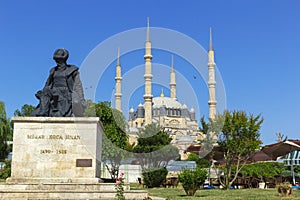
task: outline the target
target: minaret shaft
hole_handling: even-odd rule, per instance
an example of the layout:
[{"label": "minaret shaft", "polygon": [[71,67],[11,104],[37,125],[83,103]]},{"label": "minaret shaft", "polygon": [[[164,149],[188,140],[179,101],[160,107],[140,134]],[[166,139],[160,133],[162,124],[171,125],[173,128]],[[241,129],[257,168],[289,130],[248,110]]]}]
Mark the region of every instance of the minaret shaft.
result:
[{"label": "minaret shaft", "polygon": [[217,105],[215,90],[216,85],[215,76],[215,67],[214,56],[214,52],[212,42],[212,31],[210,28],[210,39],[208,55],[208,73],[209,77],[208,80],[209,98],[208,104],[209,106],[209,118],[213,120],[215,119],[216,115],[216,103]]},{"label": "minaret shaft", "polygon": [[171,65],[172,69],[170,75],[170,97],[176,100],[176,75],[174,69],[174,57],[172,54],[172,67]]},{"label": "minaret shaft", "polygon": [[151,47],[150,36],[150,29],[149,20],[148,18],[148,23],[146,39],[145,46],[145,53],[144,57],[145,63],[145,72],[144,76],[145,84],[144,105],[145,114],[144,117],[145,121],[145,125],[151,124],[152,122],[152,61]]},{"label": "minaret shaft", "polygon": [[118,48],[118,57],[116,69],[116,75],[115,80],[116,84],[115,85],[115,109],[120,110],[118,111],[122,111],[121,106],[121,96],[122,98],[121,84],[122,78],[121,73],[120,56],[120,51]]}]

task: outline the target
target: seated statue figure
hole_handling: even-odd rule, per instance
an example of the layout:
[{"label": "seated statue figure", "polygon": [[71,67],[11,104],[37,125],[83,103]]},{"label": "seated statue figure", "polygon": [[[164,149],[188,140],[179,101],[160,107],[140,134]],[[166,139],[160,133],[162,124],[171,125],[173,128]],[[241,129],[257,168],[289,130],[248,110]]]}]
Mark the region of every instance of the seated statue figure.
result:
[{"label": "seated statue figure", "polygon": [[31,116],[60,117],[78,117],[83,116],[85,110],[86,104],[83,91],[82,84],[80,80],[79,74],[78,67],[66,63],[69,53],[66,49],[59,49],[54,52],[53,58],[58,65],[50,70],[50,74],[45,85],[43,89],[37,92],[35,96],[39,99],[39,103],[36,109],[32,112]]}]

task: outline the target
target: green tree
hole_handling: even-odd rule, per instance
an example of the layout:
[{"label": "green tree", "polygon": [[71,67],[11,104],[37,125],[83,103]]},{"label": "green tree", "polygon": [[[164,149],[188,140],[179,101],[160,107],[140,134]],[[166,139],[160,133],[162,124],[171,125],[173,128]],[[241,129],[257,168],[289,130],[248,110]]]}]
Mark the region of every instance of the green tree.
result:
[{"label": "green tree", "polygon": [[[285,170],[286,166],[284,166],[284,163],[274,162],[258,162],[256,163],[246,164],[240,172],[240,174],[241,174],[245,177],[249,176],[263,178],[271,178],[278,175],[282,175],[282,172]],[[232,168],[233,172],[235,169],[234,165]]]},{"label": "green tree", "polygon": [[188,156],[187,161],[195,161],[197,165],[197,167],[202,168],[208,168],[210,166],[210,162],[203,158],[200,158],[197,154],[193,153],[190,153]]},{"label": "green tree", "polygon": [[300,173],[300,165],[296,165],[295,167],[294,165],[294,173]]},{"label": "green tree", "polygon": [[216,144],[217,140],[217,136],[215,132],[213,131],[212,130],[212,121],[213,120],[209,119],[209,123],[206,122],[203,116],[200,120],[200,124],[199,131],[205,135],[205,139],[200,142],[201,146],[201,148],[204,154],[200,156],[206,156],[205,152],[206,153],[210,152],[209,153],[209,156],[206,158],[208,158],[210,163],[212,162],[212,159],[214,155],[214,153],[212,150],[214,145]]},{"label": "green tree", "polygon": [[136,153],[136,156],[143,170],[150,168],[157,168],[166,167],[170,160],[175,160],[179,156],[179,152],[178,148],[170,144],[171,140],[170,136],[164,131],[162,127],[156,124],[150,124],[146,125],[144,129],[141,129],[138,135],[137,145],[133,149],[134,153]]},{"label": "green tree", "polygon": [[122,159],[125,157],[126,153],[125,149],[128,145],[128,136],[125,131],[126,124],[126,120],[123,114],[119,111],[111,108],[111,102],[101,102],[94,105],[96,116],[99,117],[104,127],[104,133],[102,143],[102,160],[105,164],[111,176],[111,178],[116,179],[119,174],[119,167]]},{"label": "green tree", "polygon": [[202,118],[201,116],[200,123],[201,126],[199,128],[200,132],[201,132],[206,135],[207,134],[209,133],[209,125],[210,124],[206,123],[204,116]]},{"label": "green tree", "polygon": [[1,160],[5,159],[9,152],[9,146],[7,143],[8,140],[12,140],[12,132],[10,122],[11,121],[7,118],[6,113],[5,106],[4,102],[0,102],[0,158]]},{"label": "green tree", "polygon": [[[216,120],[212,122],[212,127],[214,132],[218,134],[218,144],[221,148],[224,155],[224,180],[220,180],[221,184],[228,190],[237,177],[238,174],[242,169],[247,162],[249,158],[249,156],[257,150],[262,142],[261,143],[260,137],[260,133],[259,131],[263,120],[260,115],[256,116],[251,115],[247,116],[245,112],[241,111],[234,111],[232,112],[226,111],[221,115],[217,116]],[[232,166],[234,166],[234,171],[232,170]]]},{"label": "green tree", "polygon": [[137,145],[133,149],[133,151],[142,168],[142,173],[145,183],[149,187],[157,187],[164,183],[165,179],[168,172],[166,168],[167,165],[170,160],[174,160],[179,156],[179,152],[178,148],[170,144],[171,140],[170,136],[164,131],[162,127],[156,124],[150,124],[146,125],[144,129],[140,129],[138,136]]},{"label": "green tree", "polygon": [[21,110],[17,109],[14,113],[14,116],[30,116],[33,111],[36,107],[28,104],[24,104],[21,108]]}]

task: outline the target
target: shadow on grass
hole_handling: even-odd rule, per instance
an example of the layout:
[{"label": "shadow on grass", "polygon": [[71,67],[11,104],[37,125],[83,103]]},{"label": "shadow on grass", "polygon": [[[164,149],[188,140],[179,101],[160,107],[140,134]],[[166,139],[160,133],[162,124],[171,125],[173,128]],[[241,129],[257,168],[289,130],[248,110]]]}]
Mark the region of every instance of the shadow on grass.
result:
[{"label": "shadow on grass", "polygon": [[208,195],[202,194],[196,194],[193,196],[189,196],[185,194],[176,195],[179,197],[203,197],[201,198],[205,197],[209,197],[211,195],[207,194]]}]

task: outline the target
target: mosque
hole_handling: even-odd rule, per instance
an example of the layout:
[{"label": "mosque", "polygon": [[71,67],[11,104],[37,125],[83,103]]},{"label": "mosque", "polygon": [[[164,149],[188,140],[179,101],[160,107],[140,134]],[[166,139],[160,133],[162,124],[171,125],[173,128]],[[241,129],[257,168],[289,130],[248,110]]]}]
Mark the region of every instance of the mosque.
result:
[{"label": "mosque", "polygon": [[[144,58],[145,62],[145,67],[144,82],[145,82],[144,104],[139,104],[135,111],[132,107],[129,112],[128,126],[127,130],[131,138],[136,139],[137,135],[139,129],[144,127],[149,124],[156,123],[163,127],[165,131],[169,133],[172,138],[172,143],[179,148],[182,153],[188,145],[198,143],[206,137],[199,131],[198,122],[195,117],[195,112],[194,108],[189,108],[177,100],[176,81],[176,74],[174,68],[174,61],[172,56],[172,64],[170,72],[170,96],[168,97],[164,95],[163,90],[160,96],[156,97],[153,97],[152,92],[152,58],[151,49],[150,32],[149,19],[146,33],[145,52]],[[215,71],[214,52],[212,42],[212,32],[210,28],[210,38],[208,54],[208,69],[209,81],[208,79],[209,97],[208,103],[209,107],[209,118],[214,119],[216,115],[216,105],[217,103],[215,93],[216,82],[215,79]],[[122,95],[121,86],[122,80],[120,60],[120,54],[118,51],[118,56],[116,69],[115,86],[115,109],[121,111],[121,101]]]}]

